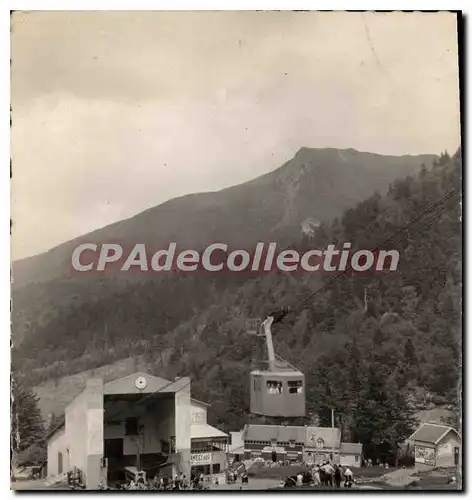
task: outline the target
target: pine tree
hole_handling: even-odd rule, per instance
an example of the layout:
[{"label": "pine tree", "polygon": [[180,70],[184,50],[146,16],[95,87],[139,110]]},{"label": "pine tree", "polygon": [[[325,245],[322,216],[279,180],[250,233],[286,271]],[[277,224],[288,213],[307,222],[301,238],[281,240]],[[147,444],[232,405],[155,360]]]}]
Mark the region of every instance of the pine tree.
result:
[{"label": "pine tree", "polygon": [[404,351],[404,359],[407,366],[411,368],[412,367],[416,367],[417,363],[417,360],[415,348],[411,339],[409,338],[408,338],[405,344]]},{"label": "pine tree", "polygon": [[38,405],[38,396],[28,388],[23,386],[19,381],[13,380],[12,384],[11,399],[11,448],[14,453],[18,453],[41,441],[44,437],[45,428]]},{"label": "pine tree", "polygon": [[413,432],[414,424],[413,411],[406,398],[406,394],[398,387],[396,373],[391,371],[389,366],[385,362],[385,356],[374,353],[366,360],[367,368],[358,399],[356,412],[352,419],[353,423],[352,433],[355,440],[364,444],[366,457],[379,458],[383,461],[389,458],[392,462],[397,460],[399,446]]}]

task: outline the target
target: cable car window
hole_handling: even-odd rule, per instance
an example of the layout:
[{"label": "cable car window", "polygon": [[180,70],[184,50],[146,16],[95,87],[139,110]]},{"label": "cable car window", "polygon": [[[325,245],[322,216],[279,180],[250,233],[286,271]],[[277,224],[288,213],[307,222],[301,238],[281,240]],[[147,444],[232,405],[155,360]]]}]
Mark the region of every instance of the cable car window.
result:
[{"label": "cable car window", "polygon": [[279,381],[268,380],[267,383],[267,392],[270,394],[281,394],[283,391],[283,386],[281,382]]},{"label": "cable car window", "polygon": [[301,394],[303,390],[303,385],[302,381],[290,381],[288,382],[289,392],[291,394]]}]

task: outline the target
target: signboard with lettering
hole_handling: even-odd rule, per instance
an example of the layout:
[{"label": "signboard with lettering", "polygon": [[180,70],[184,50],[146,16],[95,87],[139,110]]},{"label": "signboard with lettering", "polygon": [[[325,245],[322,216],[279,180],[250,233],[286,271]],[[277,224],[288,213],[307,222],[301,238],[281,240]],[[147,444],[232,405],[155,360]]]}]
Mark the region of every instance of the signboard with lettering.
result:
[{"label": "signboard with lettering", "polygon": [[435,456],[435,452],[434,448],[430,448],[421,446],[415,446],[415,462],[434,466],[436,462]]},{"label": "signboard with lettering", "polygon": [[206,452],[208,453],[194,453],[190,455],[190,464],[193,465],[203,465],[210,464],[211,462],[211,452]]}]

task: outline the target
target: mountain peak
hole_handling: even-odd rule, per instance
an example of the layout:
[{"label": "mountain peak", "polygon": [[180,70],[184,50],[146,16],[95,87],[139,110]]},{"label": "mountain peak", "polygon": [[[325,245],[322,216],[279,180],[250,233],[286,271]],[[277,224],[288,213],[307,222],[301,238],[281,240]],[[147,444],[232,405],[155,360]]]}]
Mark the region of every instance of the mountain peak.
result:
[{"label": "mountain peak", "polygon": [[420,169],[421,163],[430,164],[435,155],[415,157],[408,156],[394,157],[359,152],[353,149],[315,148],[301,147],[292,159],[276,170],[248,182],[216,192],[195,194],[172,200],[147,210],[131,218],[113,224],[55,247],[52,251],[13,263],[14,288],[33,282],[53,281],[70,275],[70,257],[74,248],[81,243],[88,242],[99,244],[105,241],[121,241],[146,243],[158,247],[173,241],[186,248],[201,248],[215,241],[223,241],[231,247],[250,247],[259,241],[286,239],[294,241],[301,237],[301,228],[304,221],[313,219],[322,223],[328,222],[371,195],[376,191],[383,193],[395,179],[411,175]]}]

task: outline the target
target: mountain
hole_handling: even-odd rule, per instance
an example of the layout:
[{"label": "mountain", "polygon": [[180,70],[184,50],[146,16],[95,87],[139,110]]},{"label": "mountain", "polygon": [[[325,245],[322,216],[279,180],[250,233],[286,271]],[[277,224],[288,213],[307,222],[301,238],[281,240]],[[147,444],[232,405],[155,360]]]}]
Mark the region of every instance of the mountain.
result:
[{"label": "mountain", "polygon": [[[275,241],[289,245],[297,244],[305,238],[308,226],[310,232],[317,231],[320,224],[327,224],[346,210],[375,192],[384,193],[395,179],[419,172],[422,165],[431,166],[436,157],[432,155],[394,157],[346,150],[302,148],[293,158],[276,170],[246,183],[217,192],[194,194],[171,200],[137,215],[62,244],[45,253],[13,263],[13,298],[12,321],[14,363],[25,372],[32,369],[41,371],[43,378],[64,371],[64,359],[68,370],[88,368],[94,357],[94,366],[104,361],[109,354],[113,360],[150,338],[162,338],[169,332],[193,318],[196,313],[215,304],[215,294],[229,294],[250,279],[242,275],[217,276],[210,279],[207,275],[137,275],[133,273],[99,276],[92,274],[78,277],[70,275],[70,258],[74,247],[83,242],[121,241],[130,244],[138,242],[158,246],[175,242],[182,247],[198,249],[218,240],[238,248],[250,248],[260,241]],[[101,352],[99,361],[96,350]]]},{"label": "mountain", "polygon": [[430,167],[435,155],[403,156],[385,156],[352,150],[318,149],[301,148],[293,158],[278,169],[248,182],[216,192],[193,194],[174,199],[145,211],[133,217],[110,225],[62,244],[45,253],[13,262],[13,286],[16,290],[28,284],[70,278],[70,259],[74,248],[82,242],[102,243],[109,241],[121,241],[131,244],[141,242],[157,246],[175,242],[181,247],[198,249],[215,241],[225,241],[230,247],[247,248],[260,241],[270,241],[283,239],[289,242],[299,241],[306,219],[313,219],[319,222],[328,222],[348,208],[369,196],[376,191],[385,192],[393,180],[418,172],[422,164]]}]

